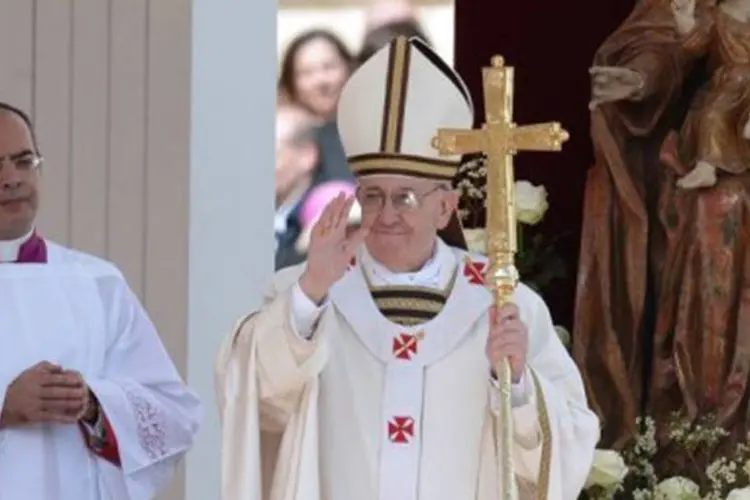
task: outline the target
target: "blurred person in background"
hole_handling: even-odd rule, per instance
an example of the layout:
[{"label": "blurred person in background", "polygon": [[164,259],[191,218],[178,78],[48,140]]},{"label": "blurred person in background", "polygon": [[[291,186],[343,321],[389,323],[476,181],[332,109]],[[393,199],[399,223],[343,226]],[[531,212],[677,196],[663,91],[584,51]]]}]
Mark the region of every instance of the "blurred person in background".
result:
[{"label": "blurred person in background", "polygon": [[331,180],[343,179],[348,181],[352,178],[340,140],[335,122],[335,112],[341,90],[349,75],[353,65],[353,56],[340,38],[327,30],[313,29],[296,36],[289,44],[282,58],[278,87],[281,96],[288,101],[306,109],[319,121],[315,139],[319,153],[318,164],[313,181],[314,185]]},{"label": "blurred person in background", "polygon": [[325,30],[309,30],[295,37],[289,44],[282,59],[279,81],[279,90],[291,101],[307,109],[323,122],[329,121],[333,117],[342,87],[350,75],[352,55],[343,42],[334,34]]},{"label": "blurred person in background", "polygon": [[[313,228],[324,211],[326,206],[342,193],[347,196],[352,197],[356,194],[356,186],[353,182],[341,181],[331,181],[319,185],[312,189],[306,197],[300,209],[298,218],[300,222],[302,230],[296,244],[296,248],[299,253],[306,255],[309,245]],[[361,208],[358,202],[355,201],[348,216],[348,224],[353,229],[359,226],[361,219]]]},{"label": "blurred person in background", "polygon": [[415,37],[430,45],[431,43],[419,21],[414,7],[409,0],[374,0],[366,13],[366,23],[365,36],[356,59],[357,66],[362,64],[378,51],[400,35],[409,38]]},{"label": "blurred person in background", "polygon": [[277,108],[276,125],[276,163],[275,174],[276,190],[275,194],[276,210],[274,225],[276,241],[276,265],[277,269],[301,262],[304,257],[296,251],[295,244],[301,232],[301,227],[298,215],[300,205],[312,183],[319,157],[318,147],[315,142],[315,130],[317,122],[314,116],[305,109],[295,104],[283,103]]}]

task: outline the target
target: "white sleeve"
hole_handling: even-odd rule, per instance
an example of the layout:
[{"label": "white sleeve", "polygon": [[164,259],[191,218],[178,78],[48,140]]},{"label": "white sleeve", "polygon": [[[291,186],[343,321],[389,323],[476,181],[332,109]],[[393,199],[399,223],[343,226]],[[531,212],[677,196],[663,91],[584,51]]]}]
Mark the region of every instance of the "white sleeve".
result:
[{"label": "white sleeve", "polygon": [[290,312],[291,316],[291,324],[294,331],[298,336],[306,339],[310,339],[314,332],[315,324],[319,318],[321,313],[327,305],[327,299],[320,305],[315,304],[302,290],[298,281],[293,287],[292,291]]},{"label": "white sleeve", "polygon": [[[531,396],[533,393],[532,386],[528,381],[529,376],[526,369],[517,383],[513,383],[511,387],[511,404],[513,408],[521,407],[529,403]],[[494,388],[500,390],[499,382],[493,372],[491,375],[491,383]],[[491,393],[494,398],[498,398],[497,401],[493,401],[493,408],[499,408],[499,395],[494,391]]]},{"label": "white sleeve", "polygon": [[[531,392],[529,404],[513,409],[513,415],[516,446],[514,456],[517,474],[534,484],[544,469],[543,456],[544,442],[548,444],[549,498],[577,498],[582,490],[589,473],[599,436],[599,420],[595,413],[588,408],[583,382],[577,367],[562,343],[556,331],[546,304],[536,293],[525,287],[521,291],[524,307],[521,311],[522,318],[528,326],[530,334],[527,362],[526,381]],[[525,421],[528,425],[525,430],[520,427]]]},{"label": "white sleeve", "polygon": [[[530,381],[531,376],[527,367],[518,383],[512,384],[511,389],[511,403],[513,420],[514,436],[516,440],[528,449],[538,447],[540,437],[536,401],[536,396],[533,385]],[[495,416],[500,415],[501,396],[499,382],[495,377],[491,378],[490,407]]]},{"label": "white sleeve", "polygon": [[[109,422],[117,441],[121,466],[118,479],[123,482],[130,498],[153,498],[167,485],[180,461],[191,447],[202,417],[202,407],[197,395],[185,385],[165,349],[153,324],[137,298],[129,288],[122,277],[110,275],[99,279],[100,292],[107,311],[107,348],[102,372],[93,376],[87,383],[100,403],[101,410]],[[108,466],[105,461],[101,461],[105,470]]]}]

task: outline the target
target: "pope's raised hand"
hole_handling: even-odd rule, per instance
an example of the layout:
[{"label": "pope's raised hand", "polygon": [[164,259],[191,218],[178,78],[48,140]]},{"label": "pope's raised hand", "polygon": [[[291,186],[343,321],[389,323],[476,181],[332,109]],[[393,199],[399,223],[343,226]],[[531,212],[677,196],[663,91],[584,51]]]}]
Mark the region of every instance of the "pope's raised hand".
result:
[{"label": "pope's raised hand", "polygon": [[300,280],[300,286],[305,294],[316,303],[322,302],[331,286],[343,277],[356,251],[363,242],[368,233],[368,228],[361,227],[347,235],[348,215],[356,198],[339,194],[325,209],[313,228],[308,251],[306,268]]}]

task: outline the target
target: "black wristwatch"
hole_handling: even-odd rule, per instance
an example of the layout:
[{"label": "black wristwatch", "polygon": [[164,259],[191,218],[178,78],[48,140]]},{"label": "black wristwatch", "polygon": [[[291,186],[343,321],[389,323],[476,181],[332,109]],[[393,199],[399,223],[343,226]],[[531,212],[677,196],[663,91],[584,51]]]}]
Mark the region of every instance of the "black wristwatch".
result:
[{"label": "black wristwatch", "polygon": [[100,412],[100,404],[93,392],[89,388],[88,393],[89,403],[93,409],[91,418],[85,418],[85,415],[82,419],[84,422],[90,425],[95,425],[99,418]]}]

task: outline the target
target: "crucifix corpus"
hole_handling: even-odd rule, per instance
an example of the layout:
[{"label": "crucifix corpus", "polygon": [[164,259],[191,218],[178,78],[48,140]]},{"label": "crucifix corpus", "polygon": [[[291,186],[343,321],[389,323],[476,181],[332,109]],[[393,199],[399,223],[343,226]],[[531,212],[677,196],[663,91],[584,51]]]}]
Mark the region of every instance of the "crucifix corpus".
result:
[{"label": "crucifix corpus", "polygon": [[[486,204],[489,269],[486,281],[493,291],[496,305],[500,306],[510,301],[519,279],[515,261],[517,249],[517,227],[515,203],[515,180],[513,158],[518,151],[560,151],[569,134],[556,122],[518,126],[513,121],[514,68],[506,66],[502,57],[494,56],[490,67],[483,68],[483,90],[486,123],[479,130],[439,129],[432,145],[442,155],[460,155],[484,152],[487,158]],[[515,482],[511,452],[512,434],[510,362],[506,359],[494,370],[499,378],[501,398],[501,409],[496,428],[500,472],[502,479],[501,500],[512,500],[515,496]],[[546,479],[542,477],[537,485],[538,498],[546,498]],[[546,415],[540,415],[542,430],[548,437]],[[540,477],[545,475],[544,450]]]}]

